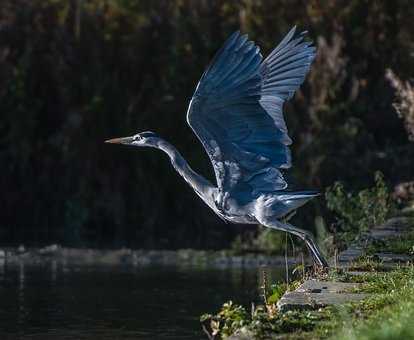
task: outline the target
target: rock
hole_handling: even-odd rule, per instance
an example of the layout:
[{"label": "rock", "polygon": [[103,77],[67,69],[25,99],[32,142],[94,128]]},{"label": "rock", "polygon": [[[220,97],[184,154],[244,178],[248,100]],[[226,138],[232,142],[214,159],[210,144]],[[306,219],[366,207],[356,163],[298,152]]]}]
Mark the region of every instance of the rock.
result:
[{"label": "rock", "polygon": [[231,340],[251,340],[255,338],[254,333],[246,328],[247,327],[242,327],[229,337],[226,339]]},{"label": "rock", "polygon": [[25,251],[25,247],[22,243],[21,246],[20,244],[17,250],[17,253],[21,254],[25,252],[26,250]]},{"label": "rock", "polygon": [[6,254],[4,250],[0,249],[0,258],[3,259],[6,257]]},{"label": "rock", "polygon": [[44,255],[51,255],[55,254],[60,250],[60,246],[56,244],[52,244],[52,245],[47,246],[38,250],[39,254]]},{"label": "rock", "polygon": [[414,200],[414,181],[409,181],[411,182],[405,182],[401,183],[394,187],[393,198],[396,199],[401,202],[406,202]]}]

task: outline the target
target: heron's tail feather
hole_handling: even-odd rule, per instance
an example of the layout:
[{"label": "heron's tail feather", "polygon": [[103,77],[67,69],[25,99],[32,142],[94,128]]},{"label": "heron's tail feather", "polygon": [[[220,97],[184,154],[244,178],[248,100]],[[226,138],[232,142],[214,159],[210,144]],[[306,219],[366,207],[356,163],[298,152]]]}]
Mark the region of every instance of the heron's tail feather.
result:
[{"label": "heron's tail feather", "polygon": [[313,190],[307,190],[305,191],[298,191],[286,192],[280,195],[279,198],[282,200],[293,200],[310,199],[314,197],[318,196],[321,194],[317,191]]},{"label": "heron's tail feather", "polygon": [[316,191],[312,191],[308,190],[310,191],[302,191],[288,192],[279,196],[278,199],[284,202],[284,204],[287,209],[287,213],[297,209],[306,203],[313,198],[320,195],[321,194]]}]

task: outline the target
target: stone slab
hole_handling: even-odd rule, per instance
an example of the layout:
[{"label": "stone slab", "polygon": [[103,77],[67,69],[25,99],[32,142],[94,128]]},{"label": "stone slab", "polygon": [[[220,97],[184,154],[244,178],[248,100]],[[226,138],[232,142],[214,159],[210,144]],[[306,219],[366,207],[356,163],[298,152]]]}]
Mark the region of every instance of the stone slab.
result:
[{"label": "stone slab", "polygon": [[362,276],[371,274],[374,272],[364,271],[347,271],[347,274],[354,276]]},{"label": "stone slab", "polygon": [[350,293],[349,291],[360,286],[356,283],[330,282],[311,280],[306,281],[294,291],[285,293],[277,304],[279,311],[284,312],[290,310],[313,310],[332,305],[343,304],[349,302],[359,301],[369,296],[368,294]]},{"label": "stone slab", "polygon": [[413,231],[413,218],[407,217],[395,217],[391,218],[381,225],[376,226],[370,229],[367,233],[363,235],[363,239],[370,240],[386,241],[393,238],[402,236],[412,231]]},{"label": "stone slab", "polygon": [[375,253],[374,256],[378,257],[380,261],[384,262],[385,263],[389,262],[394,263],[404,263],[411,262],[414,260],[414,256],[409,255],[405,254],[398,254],[387,252],[381,252],[379,253]]},{"label": "stone slab", "polygon": [[356,288],[360,287],[360,283],[351,283],[339,282],[327,281],[311,280],[307,280],[295,290],[297,291],[305,293],[340,293],[349,291]]},{"label": "stone slab", "polygon": [[340,253],[338,257],[338,261],[340,264],[353,262],[355,261],[364,254],[364,249],[361,247],[353,245],[351,245],[348,249]]},{"label": "stone slab", "polygon": [[[357,259],[365,254],[365,247],[362,245],[366,245],[374,241],[384,241],[384,242],[397,237],[401,237],[409,232],[414,231],[413,226],[413,217],[395,217],[388,220],[381,225],[375,226],[363,234],[358,241],[353,243],[345,250],[339,253],[338,257],[338,261],[341,266],[346,266],[352,262],[355,262]],[[414,256],[403,255],[399,254],[385,253],[386,252],[374,254],[382,261],[388,263],[408,262],[414,260]]]}]

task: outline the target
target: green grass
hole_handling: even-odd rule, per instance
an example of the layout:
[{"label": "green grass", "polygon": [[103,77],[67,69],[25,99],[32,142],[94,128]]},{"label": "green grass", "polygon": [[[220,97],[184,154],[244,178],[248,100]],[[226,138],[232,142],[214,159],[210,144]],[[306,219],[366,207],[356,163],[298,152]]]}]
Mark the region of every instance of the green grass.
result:
[{"label": "green grass", "polygon": [[233,304],[226,304],[217,315],[208,315],[204,317],[203,322],[209,322],[213,327],[217,339],[224,339],[235,331],[242,329],[247,330],[257,339],[271,338],[283,334],[285,339],[373,339],[414,339],[414,267],[410,266],[387,272],[374,272],[359,276],[350,276],[344,273],[327,276],[331,277],[335,276],[339,279],[362,283],[356,292],[371,294],[371,297],[357,303],[351,303],[339,306],[328,307],[318,311],[295,311],[284,313],[278,313],[273,304],[255,307],[249,314],[243,307]]},{"label": "green grass", "polygon": [[370,318],[362,322],[352,325],[351,322],[350,327],[343,327],[341,333],[335,336],[335,339],[359,339],[374,340],[381,339],[385,340],[398,339],[414,339],[414,302],[411,298],[408,300],[403,300],[396,304],[382,308],[378,311],[373,313]]},{"label": "green grass", "polygon": [[414,269],[412,266],[408,268],[401,268],[388,272],[375,272],[359,276],[354,276],[351,281],[364,283],[356,292],[373,294],[371,297],[357,303],[347,304],[342,306],[326,308],[324,313],[326,313],[328,322],[318,324],[309,336],[312,338],[331,338],[336,340],[341,339],[390,339],[414,339]]},{"label": "green grass", "polygon": [[352,306],[348,324],[341,328],[339,335],[335,335],[335,339],[381,339],[385,340],[398,339],[414,339],[414,270],[411,266],[410,268],[397,270],[389,273],[384,273],[377,275],[371,274],[369,280],[361,289],[362,291],[376,294],[373,297],[359,304]]}]

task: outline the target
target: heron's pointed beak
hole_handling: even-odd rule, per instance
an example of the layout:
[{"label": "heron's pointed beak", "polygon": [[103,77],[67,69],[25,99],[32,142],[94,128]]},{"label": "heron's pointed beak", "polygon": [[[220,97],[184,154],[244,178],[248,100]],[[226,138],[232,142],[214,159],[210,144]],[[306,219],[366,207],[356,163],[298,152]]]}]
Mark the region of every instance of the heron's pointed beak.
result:
[{"label": "heron's pointed beak", "polygon": [[106,140],[105,143],[120,144],[128,145],[132,143],[134,139],[132,138],[134,137],[124,137],[120,138],[117,138]]}]

